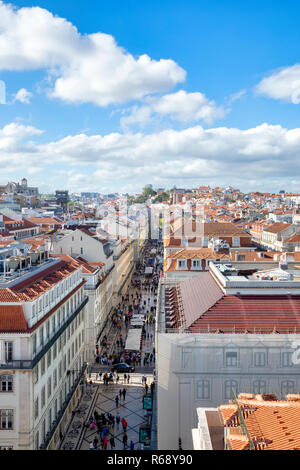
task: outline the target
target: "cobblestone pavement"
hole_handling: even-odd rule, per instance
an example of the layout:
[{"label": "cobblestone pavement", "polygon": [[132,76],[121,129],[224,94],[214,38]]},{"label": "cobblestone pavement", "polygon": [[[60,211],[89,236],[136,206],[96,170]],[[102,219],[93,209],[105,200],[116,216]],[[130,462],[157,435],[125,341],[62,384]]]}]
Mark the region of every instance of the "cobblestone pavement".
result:
[{"label": "cobblestone pavement", "polygon": [[[122,420],[123,416],[128,424],[126,433],[128,437],[128,445],[133,441],[136,449],[140,449],[139,438],[139,427],[147,422],[147,418],[143,409],[143,404],[142,399],[145,392],[145,387],[141,384],[142,374],[130,374],[130,384],[123,384],[122,381],[118,385],[114,384],[105,385],[103,384],[99,385],[94,397],[90,413],[92,416],[95,410],[99,413],[110,413],[115,416],[118,411]],[[87,451],[96,436],[100,442],[99,436],[96,430],[86,429],[83,434],[78,445],[78,449]],[[123,431],[121,423],[119,426],[115,424],[114,428],[110,427],[108,437],[114,436],[115,442],[115,446],[114,450],[123,450]],[[120,401],[118,409],[116,407],[115,398],[119,391],[124,388],[126,389],[126,399]],[[147,382],[149,386],[153,380],[153,374],[145,374],[147,378]],[[107,448],[110,449],[110,444]]]},{"label": "cobblestone pavement", "polygon": [[[141,367],[136,367],[135,373],[130,374],[130,384],[123,384],[123,374],[120,374],[120,381],[118,385],[114,384],[104,385],[102,381],[98,380],[98,372],[110,371],[111,366],[100,365],[96,363],[92,364],[90,377],[93,381],[93,385],[87,384],[79,404],[80,414],[74,415],[64,436],[59,449],[66,450],[86,450],[90,448],[90,444],[96,436],[100,443],[100,439],[96,430],[87,429],[84,424],[94,412],[96,410],[99,414],[108,412],[115,416],[119,410],[121,418],[124,417],[128,423],[127,433],[129,446],[131,440],[135,443],[135,449],[140,448],[139,439],[139,427],[147,422],[143,408],[142,398],[145,392],[145,387],[142,386],[141,379],[144,374],[147,378],[147,383],[149,388],[153,380],[153,370],[154,364],[144,367],[143,360],[146,353],[152,353],[155,342],[154,334],[155,330],[154,324],[146,326],[146,340],[143,342]],[[109,347],[109,354],[117,349],[116,342],[120,335],[125,339],[128,331],[124,324],[121,329],[111,326],[108,331],[107,336]],[[120,424],[118,428],[116,423],[114,429],[110,429],[108,439],[113,435],[115,439],[115,450],[119,450],[123,449],[123,444],[122,440],[123,436],[122,425]],[[142,294],[141,306],[146,300],[146,310],[150,310],[151,306],[155,307],[154,295],[144,290]],[[115,397],[124,386],[127,392],[125,402],[121,401],[118,409],[116,408]],[[128,292],[131,300],[131,294],[136,294],[136,289],[130,288]],[[139,279],[144,280],[143,275]],[[152,340],[149,339],[152,332]],[[107,448],[110,449],[110,443]]]}]

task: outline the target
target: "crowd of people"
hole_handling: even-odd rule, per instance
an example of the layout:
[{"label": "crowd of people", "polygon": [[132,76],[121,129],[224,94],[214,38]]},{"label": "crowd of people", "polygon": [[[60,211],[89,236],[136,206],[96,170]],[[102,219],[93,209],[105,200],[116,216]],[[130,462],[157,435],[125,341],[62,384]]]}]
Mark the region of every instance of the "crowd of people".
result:
[{"label": "crowd of people", "polygon": [[[151,256],[153,247],[149,244],[146,248],[143,261],[138,264],[131,283],[130,293],[123,295],[111,318],[111,327],[114,334],[114,340],[111,345],[106,334],[102,339],[101,344],[96,346],[96,362],[105,365],[111,365],[121,362],[125,362],[134,366],[151,366],[155,364],[155,348],[153,347],[150,352],[134,352],[125,351],[124,326],[126,331],[134,314],[144,315],[144,324],[142,328],[143,345],[147,340],[151,345],[153,341],[153,328],[155,321],[155,309],[157,289],[162,267],[160,260],[160,249],[157,249],[158,255],[155,259],[153,274],[148,280],[144,275],[147,259]],[[98,376],[105,386],[112,384],[124,384],[115,397],[116,414],[107,413],[98,414],[96,409],[85,426],[96,431],[96,436],[90,444],[90,450],[115,450],[115,435],[120,433],[119,429],[121,425],[123,432],[122,438],[123,449],[134,450],[134,441],[128,443],[127,428],[128,424],[125,418],[121,416],[119,412],[126,400],[126,385],[130,383],[131,378],[129,372],[121,376],[116,372],[107,372],[103,373],[100,369]],[[146,394],[150,391],[145,374],[142,378],[142,384]],[[149,386],[153,394],[154,382]],[[154,302],[150,301],[154,295]]]}]

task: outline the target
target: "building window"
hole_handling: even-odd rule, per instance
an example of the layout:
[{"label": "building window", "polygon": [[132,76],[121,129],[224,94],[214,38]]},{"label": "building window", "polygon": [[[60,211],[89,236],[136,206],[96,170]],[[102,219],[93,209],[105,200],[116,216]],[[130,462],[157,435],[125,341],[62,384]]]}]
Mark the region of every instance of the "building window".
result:
[{"label": "building window", "polygon": [[57,369],[55,369],[53,375],[53,388],[55,389],[57,386]]},{"label": "building window", "polygon": [[197,389],[196,393],[197,399],[209,399],[210,397],[210,382],[207,380],[201,380],[197,382]]},{"label": "building window", "polygon": [[52,392],[52,381],[50,376],[48,379],[48,387],[47,385],[48,393],[48,400],[51,396]]},{"label": "building window", "polygon": [[9,392],[13,391],[13,376],[11,375],[4,375],[0,376],[0,391],[3,392]]},{"label": "building window", "polygon": [[42,440],[45,441],[46,433],[46,421],[44,418],[42,425]]},{"label": "building window", "polygon": [[32,338],[32,347],[33,355],[35,356],[37,348],[37,338],[35,333]]},{"label": "building window", "polygon": [[185,269],[186,267],[186,260],[178,260],[178,261],[177,265],[178,269]]},{"label": "building window", "polygon": [[12,430],[13,428],[13,410],[0,410],[0,429],[3,430]]},{"label": "building window", "polygon": [[283,381],[281,384],[281,398],[286,398],[284,397],[288,394],[292,394],[295,393],[295,385],[294,381],[288,380],[287,381]]},{"label": "building window", "polygon": [[255,352],[254,355],[254,366],[257,367],[264,367],[266,364],[266,353],[264,352]]},{"label": "building window", "polygon": [[207,247],[208,245],[208,239],[209,238],[205,237],[203,239],[203,247]]},{"label": "building window", "polygon": [[236,397],[238,394],[238,382],[234,380],[229,380],[225,381],[225,399],[231,399],[233,398],[233,394],[235,394]]},{"label": "building window", "polygon": [[41,360],[41,376],[43,376],[45,372],[45,358],[44,356]]},{"label": "building window", "polygon": [[226,366],[232,367],[236,367],[238,364],[238,356],[237,352],[230,351],[232,352],[226,352]]},{"label": "building window", "polygon": [[201,269],[201,260],[192,260],[192,268],[195,269]]},{"label": "building window", "polygon": [[39,431],[37,431],[35,438],[35,449],[38,450],[39,450]]},{"label": "building window", "polygon": [[33,379],[35,385],[38,382],[39,378],[39,366],[38,364],[34,367],[33,372]]},{"label": "building window", "polygon": [[43,346],[44,344],[44,332],[43,327],[41,327],[40,332],[40,346]]},{"label": "building window", "polygon": [[233,237],[233,245],[234,247],[238,247],[240,245],[240,241],[239,237]]},{"label": "building window", "polygon": [[12,362],[13,358],[13,343],[11,342],[6,342],[4,343],[5,357],[5,362]]},{"label": "building window", "polygon": [[291,352],[283,352],[282,355],[282,367],[291,367],[293,366],[292,357],[293,353]]},{"label": "building window", "polygon": [[258,394],[265,394],[266,392],[266,382],[263,380],[257,380],[253,382],[253,393]]},{"label": "building window", "polygon": [[48,420],[49,424],[49,428],[51,428],[52,422],[52,408],[49,409]]},{"label": "building window", "polygon": [[49,320],[46,324],[46,340],[48,340],[50,336],[50,322]]},{"label": "building window", "polygon": [[51,363],[51,348],[47,354],[47,367],[50,367]]},{"label": "building window", "polygon": [[42,388],[41,395],[41,407],[43,408],[45,405],[46,401],[46,397],[45,386]]},{"label": "building window", "polygon": [[35,419],[37,419],[39,415],[39,401],[38,396],[35,401],[34,410],[35,410],[34,414],[35,412]]},{"label": "building window", "polygon": [[52,332],[54,333],[56,329],[56,317],[57,316],[53,315],[52,320]]},{"label": "building window", "polygon": [[53,361],[56,359],[57,355],[57,343],[55,342],[53,346]]}]

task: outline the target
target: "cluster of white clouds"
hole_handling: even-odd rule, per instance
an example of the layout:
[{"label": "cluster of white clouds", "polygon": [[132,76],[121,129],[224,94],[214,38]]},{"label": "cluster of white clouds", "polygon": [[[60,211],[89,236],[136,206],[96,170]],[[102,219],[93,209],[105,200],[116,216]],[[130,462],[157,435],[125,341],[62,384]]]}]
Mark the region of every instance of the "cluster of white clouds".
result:
[{"label": "cluster of white clouds", "polygon": [[[49,82],[48,95],[70,103],[92,103],[100,106],[117,105],[145,99],[145,103],[141,106],[135,105],[131,110],[130,115],[122,119],[122,125],[127,126],[134,123],[143,124],[149,123],[154,116],[166,116],[184,123],[202,120],[210,125],[215,119],[224,118],[226,111],[200,92],[190,93],[181,90],[176,93],[162,95],[186,80],[186,72],[174,61],[170,59],[154,60],[145,54],[135,57],[119,46],[111,35],[100,33],[81,35],[74,25],[44,9],[36,7],[18,9],[0,0],[0,70],[16,71],[33,70],[47,70]],[[17,94],[14,100],[27,104],[31,101],[32,94],[23,88]]]},{"label": "cluster of white clouds", "polygon": [[151,134],[126,134],[114,133],[102,136],[81,134],[67,137],[63,139],[41,144],[33,140],[43,132],[30,126],[13,123],[0,130],[0,167],[2,173],[13,166],[19,169],[31,167],[41,168],[54,178],[55,170],[62,165],[72,171],[70,182],[79,188],[82,181],[87,185],[97,181],[100,188],[104,183],[126,181],[137,186],[152,181],[163,186],[172,185],[177,181],[197,182],[202,178],[219,181],[243,178],[248,180],[289,177],[293,177],[300,172],[300,128],[290,129],[265,124],[246,130],[224,127],[205,129],[199,125],[178,131],[168,130]]},{"label": "cluster of white clouds", "polygon": [[183,90],[178,90],[180,91],[159,97],[146,98],[144,106],[134,106],[128,116],[121,118],[121,125],[126,128],[130,125],[135,124],[144,125],[150,123],[154,116],[166,117],[184,123],[195,121],[203,121],[208,124],[212,124],[217,119],[221,119],[225,117],[227,112],[222,106],[218,107],[215,102],[208,99],[204,94],[199,92],[189,93]]},{"label": "cluster of white clouds", "polygon": [[283,68],[278,71],[273,72],[270,76],[266,77],[257,85],[256,90],[258,94],[264,95],[270,98],[276,99],[296,104],[300,104],[300,64],[295,64],[295,65],[288,67]]},{"label": "cluster of white clouds", "polygon": [[[231,104],[245,96],[247,90],[242,90],[230,96],[225,106],[220,106],[201,92],[170,91],[186,80],[186,72],[174,60],[166,59],[155,60],[145,54],[135,57],[118,45],[111,35],[101,33],[81,34],[74,25],[44,9],[37,7],[17,8],[0,0],[0,71],[22,71],[45,70],[48,75],[48,95],[70,103],[92,103],[102,107],[133,102],[121,119],[121,124],[125,132],[105,135],[71,135],[59,140],[41,144],[36,141],[42,131],[33,127],[12,123],[0,129],[0,168],[2,174],[24,169],[34,174],[49,167],[49,175],[53,176],[63,170],[62,165],[68,165],[67,184],[75,189],[88,187],[92,182],[97,188],[115,181],[127,181],[127,187],[134,188],[150,181],[161,186],[172,185],[176,182],[196,182],[203,178],[217,181],[220,185],[224,179],[228,182],[245,178],[252,181],[292,177],[300,171],[300,128],[290,130],[266,124],[247,130],[223,127],[205,129],[198,125],[181,130],[170,129],[151,133],[129,133],[125,130],[132,125],[146,126],[156,119],[167,119],[184,124],[202,122],[210,126],[218,119],[223,119],[230,110]],[[300,103],[300,64],[274,71],[254,88],[258,94],[296,104]],[[12,103],[29,104],[33,94],[22,87],[13,97]]]},{"label": "cluster of white clouds", "polygon": [[30,101],[33,95],[33,94],[26,89],[25,88],[21,88],[16,94],[13,100],[13,102],[19,101],[20,102],[24,104],[30,104]]},{"label": "cluster of white clouds", "polygon": [[64,19],[53,15],[47,10],[35,7],[17,9],[9,4],[4,4],[1,0],[0,5],[0,70],[14,71],[46,69],[54,84],[49,94],[65,101],[76,103],[90,102],[102,106],[139,99],[149,94],[165,92],[173,88],[177,84],[183,82],[186,77],[186,72],[171,59],[154,60],[145,54],[136,58],[117,45],[114,39],[111,35],[101,33],[81,35],[76,27]]}]

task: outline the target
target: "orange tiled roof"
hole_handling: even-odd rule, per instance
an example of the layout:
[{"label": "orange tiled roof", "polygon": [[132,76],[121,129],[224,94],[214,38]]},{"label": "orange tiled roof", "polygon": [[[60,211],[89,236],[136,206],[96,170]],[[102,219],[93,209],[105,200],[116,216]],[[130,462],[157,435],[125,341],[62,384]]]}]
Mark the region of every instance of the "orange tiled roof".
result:
[{"label": "orange tiled roof", "polygon": [[284,230],[291,226],[291,224],[279,222],[277,222],[264,229],[265,232],[274,233],[279,233]]},{"label": "orange tiled roof", "polygon": [[22,281],[10,288],[0,289],[0,302],[18,302],[31,301],[37,298],[48,290],[49,290],[60,281],[67,277],[79,268],[78,263],[61,261],[59,263],[44,270],[29,278]]},{"label": "orange tiled roof", "polygon": [[[300,395],[287,395],[287,401],[278,401],[274,395],[265,395],[239,394],[237,402],[242,413],[250,437],[256,450],[300,450]],[[248,436],[241,431],[240,420],[237,404],[232,403],[228,405],[221,405],[219,408],[220,415],[225,426],[229,427],[227,439],[228,446],[232,450],[243,450],[249,448],[250,442]]]},{"label": "orange tiled roof", "polygon": [[12,305],[8,305],[2,306],[1,304],[0,309],[0,332],[11,333],[15,333],[27,331],[28,327],[22,306],[18,305],[10,306]]}]

